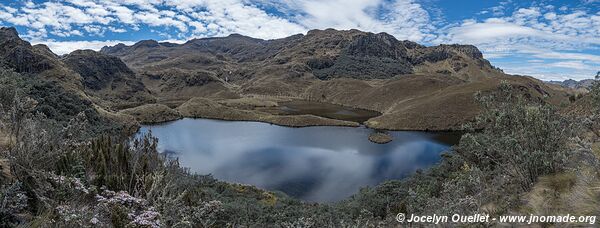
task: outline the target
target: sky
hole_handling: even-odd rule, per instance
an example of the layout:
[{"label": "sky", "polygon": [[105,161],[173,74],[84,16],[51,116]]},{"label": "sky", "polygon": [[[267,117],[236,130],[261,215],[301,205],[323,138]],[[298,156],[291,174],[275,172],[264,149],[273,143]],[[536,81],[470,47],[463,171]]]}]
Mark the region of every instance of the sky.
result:
[{"label": "sky", "polygon": [[503,69],[506,73],[528,75],[544,80],[592,79],[600,69],[600,0],[546,0],[528,1],[506,0],[0,0],[0,26],[15,26],[22,37],[34,44],[40,43],[47,44],[56,54],[66,54],[77,49],[99,49],[104,46],[120,43],[131,44],[141,40],[151,39],[181,43],[193,38],[224,36],[234,33],[265,39],[275,39],[306,32],[312,29],[357,29],[376,33],[386,32],[401,40],[410,40],[426,45],[451,44],[472,44],[478,47],[492,64]]}]

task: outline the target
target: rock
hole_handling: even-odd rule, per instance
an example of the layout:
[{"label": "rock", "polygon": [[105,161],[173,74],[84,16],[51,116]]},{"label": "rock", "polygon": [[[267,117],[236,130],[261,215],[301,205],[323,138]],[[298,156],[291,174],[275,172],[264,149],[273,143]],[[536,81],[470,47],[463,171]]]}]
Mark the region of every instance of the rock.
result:
[{"label": "rock", "polygon": [[19,37],[16,28],[12,27],[1,27],[0,30],[0,39],[14,39]]},{"label": "rock", "polygon": [[387,133],[381,132],[374,132],[370,135],[369,136],[369,140],[372,142],[380,144],[385,144],[391,142],[393,139],[391,135]]}]

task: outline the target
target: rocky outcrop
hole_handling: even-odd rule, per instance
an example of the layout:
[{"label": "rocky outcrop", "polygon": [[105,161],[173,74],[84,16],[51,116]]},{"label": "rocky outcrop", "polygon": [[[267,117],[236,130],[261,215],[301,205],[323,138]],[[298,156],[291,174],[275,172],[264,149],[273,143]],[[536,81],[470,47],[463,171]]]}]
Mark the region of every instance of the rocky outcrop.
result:
[{"label": "rocky outcrop", "polygon": [[360,79],[382,79],[389,78],[400,75],[413,73],[413,67],[408,56],[408,52],[403,42],[397,40],[391,35],[384,33],[375,34],[367,33],[356,38],[329,64],[320,64],[318,68],[312,67],[312,73],[318,78],[324,80],[339,77],[348,77]]},{"label": "rocky outcrop", "polygon": [[379,132],[373,132],[373,133],[369,135],[368,139],[372,142],[380,144],[385,144],[390,142],[394,139],[393,138],[389,133]]},{"label": "rocky outcrop", "polygon": [[0,60],[4,66],[12,69],[19,73],[25,73],[36,74],[62,67],[62,64],[56,59],[52,59],[56,56],[45,49],[34,48],[30,43],[21,39],[18,34],[15,28],[9,27],[0,28]]},{"label": "rocky outcrop", "polygon": [[[135,73],[127,67],[119,58],[90,50],[77,50],[63,57],[62,60],[72,69],[82,76],[84,86],[92,90],[99,90],[108,86],[112,83],[125,83],[126,80],[130,81],[135,80]],[[132,89],[143,90],[143,86],[140,82],[134,83],[129,83],[132,87],[136,87]]]}]

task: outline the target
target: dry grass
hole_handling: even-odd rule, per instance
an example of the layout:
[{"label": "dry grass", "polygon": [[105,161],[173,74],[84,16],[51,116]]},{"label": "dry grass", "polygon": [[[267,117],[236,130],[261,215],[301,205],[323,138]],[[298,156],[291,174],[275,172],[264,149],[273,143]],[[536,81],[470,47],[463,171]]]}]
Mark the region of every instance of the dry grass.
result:
[{"label": "dry grass", "polygon": [[524,210],[529,213],[543,215],[550,215],[560,213],[566,208],[569,203],[567,200],[575,183],[576,185],[577,177],[571,173],[563,173],[550,176],[541,177],[532,189],[527,195],[527,203]]},{"label": "dry grass", "polygon": [[123,110],[119,113],[130,115],[134,117],[138,121],[141,123],[157,123],[175,120],[181,118],[181,114],[177,111],[168,107],[168,106],[160,104],[148,104],[132,108]]},{"label": "dry grass", "polygon": [[217,102],[213,100],[205,98],[193,98],[176,108],[184,117],[197,118],[204,118],[228,120],[251,121],[255,121],[271,123],[278,125],[294,127],[319,126],[349,126],[356,127],[360,125],[354,122],[331,119],[310,115],[274,115],[264,112],[253,110],[245,110],[223,105],[224,102]]},{"label": "dry grass", "polygon": [[278,105],[277,102],[270,99],[259,98],[253,97],[242,97],[244,98],[232,99],[228,99],[220,101],[218,102],[221,104],[226,106],[235,107],[242,109],[253,109],[259,107],[275,107]]},{"label": "dry grass", "polygon": [[568,214],[575,215],[596,215],[600,213],[600,182],[597,171],[590,168],[582,169],[576,173],[564,173],[542,177],[530,192],[525,196],[526,204],[521,208],[521,212],[542,215],[564,215]]}]

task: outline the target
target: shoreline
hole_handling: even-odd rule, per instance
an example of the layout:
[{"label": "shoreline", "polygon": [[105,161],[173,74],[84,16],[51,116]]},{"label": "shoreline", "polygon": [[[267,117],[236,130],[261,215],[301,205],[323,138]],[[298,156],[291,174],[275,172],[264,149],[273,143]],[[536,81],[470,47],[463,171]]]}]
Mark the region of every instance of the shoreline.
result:
[{"label": "shoreline", "polygon": [[[363,126],[369,129],[380,131],[406,131],[440,133],[450,132],[461,132],[465,130],[462,127],[456,126],[446,126],[436,127],[430,125],[426,127],[410,126],[400,126],[396,127],[391,124],[381,124],[377,119],[386,115],[383,113],[363,121],[348,120],[340,119],[333,117],[309,113],[303,114],[284,114],[272,113],[258,109],[256,105],[251,108],[242,108],[235,106],[226,105],[221,101],[204,98],[193,98],[175,108],[171,108],[164,104],[158,103],[143,105],[128,109],[118,111],[118,113],[128,115],[134,118],[139,125],[153,125],[177,120],[185,118],[199,118],[230,121],[245,121],[269,123],[277,126],[298,128],[320,126],[358,127]],[[361,110],[371,111],[381,113],[374,110],[359,108]],[[317,103],[326,104],[330,104],[323,102],[317,101]],[[341,105],[339,107],[350,107]]]},{"label": "shoreline", "polygon": [[165,124],[167,123],[184,119],[202,119],[224,121],[229,121],[252,122],[269,124],[278,126],[282,127],[295,128],[318,127],[339,127],[358,128],[363,127],[367,129],[378,131],[406,132],[411,132],[434,133],[459,133],[466,132],[463,130],[455,130],[451,129],[441,130],[433,130],[427,129],[423,130],[406,128],[407,129],[398,129],[376,128],[372,128],[367,125],[354,122],[358,125],[347,125],[325,124],[308,124],[300,126],[298,125],[291,125],[272,122],[265,120],[239,119],[232,119],[212,117],[194,117],[182,116],[182,117],[170,120],[165,121],[149,122],[139,122],[138,121],[139,125],[152,126]]}]

